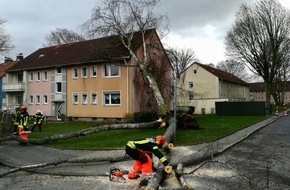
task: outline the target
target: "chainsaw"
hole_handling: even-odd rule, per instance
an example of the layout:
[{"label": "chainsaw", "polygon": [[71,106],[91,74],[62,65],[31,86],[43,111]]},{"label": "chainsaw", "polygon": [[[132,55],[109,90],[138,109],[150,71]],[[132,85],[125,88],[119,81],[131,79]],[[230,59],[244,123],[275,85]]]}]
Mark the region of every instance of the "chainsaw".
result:
[{"label": "chainsaw", "polygon": [[120,169],[116,168],[111,168],[110,171],[109,176],[109,180],[115,182],[127,183],[126,182],[126,180],[123,176],[123,174]]}]

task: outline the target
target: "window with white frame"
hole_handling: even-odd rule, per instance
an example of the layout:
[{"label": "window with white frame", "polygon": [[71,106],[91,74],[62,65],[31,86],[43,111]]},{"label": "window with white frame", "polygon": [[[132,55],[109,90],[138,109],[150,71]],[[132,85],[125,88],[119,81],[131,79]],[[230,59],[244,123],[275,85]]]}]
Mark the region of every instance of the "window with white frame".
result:
[{"label": "window with white frame", "polygon": [[78,100],[79,102],[78,97],[78,93],[73,93],[73,98],[72,96],[73,102],[73,104],[78,104]]},{"label": "window with white frame", "polygon": [[40,95],[36,95],[36,104],[40,104],[41,100],[40,99]]},{"label": "window with white frame", "polygon": [[47,95],[43,95],[43,104],[47,104],[48,102],[48,96]]},{"label": "window with white frame", "polygon": [[116,77],[120,76],[120,66],[113,64],[107,64],[103,66],[104,70],[104,76],[107,77]]},{"label": "window with white frame", "polygon": [[86,92],[82,92],[82,104],[87,104],[88,102],[88,96]]},{"label": "window with white frame", "polygon": [[62,92],[62,83],[61,82],[57,82],[56,85],[56,92],[58,93]]},{"label": "window with white frame", "polygon": [[40,72],[36,72],[36,81],[40,81],[40,76],[41,78]]},{"label": "window with white frame", "polygon": [[33,95],[29,95],[29,104],[33,104],[34,102],[34,100]]},{"label": "window with white frame", "polygon": [[72,70],[73,79],[79,78],[78,77],[78,68],[76,67],[75,66]]},{"label": "window with white frame", "polygon": [[120,92],[118,91],[113,91],[109,92],[105,92],[103,93],[104,101],[104,105],[120,105],[121,101],[120,103]]},{"label": "window with white frame", "polygon": [[193,82],[189,82],[189,84],[188,82],[189,88],[193,88]]},{"label": "window with white frame", "polygon": [[97,104],[97,93],[95,92],[91,92],[91,104]]},{"label": "window with white frame", "polygon": [[33,81],[34,79],[34,74],[35,73],[31,72],[29,74],[29,81]]},{"label": "window with white frame", "polygon": [[47,71],[43,71],[43,81],[47,81],[48,79],[48,72]]},{"label": "window with white frame", "polygon": [[96,77],[97,75],[97,67],[95,66],[91,66],[90,69],[90,76],[92,77]]},{"label": "window with white frame", "polygon": [[87,67],[82,67],[82,78],[87,78]]}]

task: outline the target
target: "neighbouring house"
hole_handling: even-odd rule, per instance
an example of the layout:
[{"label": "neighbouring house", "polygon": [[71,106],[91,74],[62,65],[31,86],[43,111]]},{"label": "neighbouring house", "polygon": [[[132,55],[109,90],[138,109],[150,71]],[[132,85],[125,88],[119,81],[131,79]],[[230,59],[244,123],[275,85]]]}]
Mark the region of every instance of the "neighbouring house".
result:
[{"label": "neighbouring house", "polygon": [[[256,82],[254,83],[249,83],[250,87],[250,93],[251,101],[266,101],[266,97],[265,88],[264,82]],[[283,102],[285,104],[290,104],[290,82],[287,82],[285,87],[285,92],[284,94],[280,93],[279,92],[281,101],[279,102]],[[270,103],[272,104],[276,103],[271,95]]]},{"label": "neighbouring house", "polygon": [[214,68],[210,66],[194,62],[184,71],[182,73],[178,82],[177,93],[177,105],[180,109],[184,109],[190,107],[195,107],[195,114],[215,114],[215,102],[220,101],[250,101],[250,96],[249,85],[244,81],[230,73]]},{"label": "neighbouring house", "polygon": [[10,109],[5,103],[3,106],[3,101],[5,101],[6,95],[6,94],[7,93],[3,92],[2,83],[3,78],[5,78],[6,70],[8,69],[17,63],[17,61],[19,61],[23,58],[22,54],[21,54],[16,57],[16,61],[15,62],[12,58],[6,57],[5,57],[4,61],[5,62],[0,64],[0,109],[3,110],[3,109],[6,110]]},{"label": "neighbouring house", "polygon": [[[77,120],[87,120],[122,119],[135,112],[150,110],[157,110],[157,104],[154,98],[153,92],[150,87],[147,78],[143,77],[133,58],[121,42],[120,37],[116,35],[97,39],[43,48],[39,49],[8,70],[6,79],[4,83],[4,91],[8,94],[6,105],[27,105],[30,114],[34,114],[37,110],[41,110],[49,119],[54,119],[58,120],[65,116]],[[172,103],[171,88],[171,66],[158,36],[155,30],[151,29],[146,31],[145,36],[148,54],[148,59],[147,66],[151,75],[155,76],[162,94],[169,109]],[[143,57],[143,50],[142,37],[140,32],[135,32],[133,36],[132,45],[137,55]]]}]

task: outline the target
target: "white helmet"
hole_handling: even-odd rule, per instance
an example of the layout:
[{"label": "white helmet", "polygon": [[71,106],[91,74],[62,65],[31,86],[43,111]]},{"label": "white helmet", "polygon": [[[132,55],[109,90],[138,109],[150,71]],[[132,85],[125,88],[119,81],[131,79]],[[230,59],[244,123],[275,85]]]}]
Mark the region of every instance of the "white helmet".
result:
[{"label": "white helmet", "polygon": [[37,110],[36,114],[37,113],[41,113],[41,110]]}]

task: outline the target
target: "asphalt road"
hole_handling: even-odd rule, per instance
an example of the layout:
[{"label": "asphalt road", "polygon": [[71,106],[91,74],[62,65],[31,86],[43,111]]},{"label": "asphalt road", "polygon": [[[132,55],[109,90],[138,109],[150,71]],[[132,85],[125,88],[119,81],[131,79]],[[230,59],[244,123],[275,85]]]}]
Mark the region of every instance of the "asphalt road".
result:
[{"label": "asphalt road", "polygon": [[[186,166],[184,169],[184,177],[191,188],[201,190],[225,190],[229,189],[233,190],[262,189],[290,189],[289,175],[290,152],[288,148],[290,144],[290,126],[288,125],[290,117],[282,117],[256,132],[241,142],[230,148],[219,156],[209,161],[205,161],[203,165],[196,170],[197,166]],[[107,176],[98,176],[92,174],[99,173],[98,169],[105,171],[103,168],[110,168],[103,163],[98,163],[103,166],[98,166],[94,163],[88,163],[73,167],[70,165],[65,165],[54,167],[47,167],[43,169],[47,173],[43,173],[41,169],[34,171],[39,173],[17,172],[0,178],[0,190],[30,190],[39,189],[48,190],[52,189],[57,190],[72,190],[93,189],[102,190],[113,189],[131,190],[138,189],[137,184],[138,180],[129,180],[125,183],[118,183],[109,181]],[[68,158],[91,155],[104,155],[110,152],[66,151],[53,150],[41,146],[29,145],[20,149],[16,142],[2,142],[1,154],[7,154],[0,157],[7,163],[18,163],[19,159],[25,150],[28,155],[25,160],[21,159],[21,165],[26,165],[30,163],[46,162],[52,159],[63,158]],[[227,146],[228,142],[233,142],[241,136],[247,136],[248,132],[247,129],[239,135],[234,135],[227,139],[195,147],[185,147],[179,148],[175,154],[180,154],[181,158],[193,157],[194,155],[198,157],[199,150],[206,150],[199,153],[205,154]],[[161,184],[163,190],[170,189],[180,189],[175,183],[174,176],[169,176],[167,180]],[[90,175],[76,176],[55,175],[56,172],[71,173],[85,173]],[[130,168],[131,161],[117,163],[119,168]],[[8,170],[9,168],[0,165],[0,173]],[[114,151],[114,154],[123,155],[123,151]],[[37,156],[32,156],[38,153],[37,152],[41,153]],[[179,157],[175,156],[177,162]],[[10,148],[12,147],[17,148],[16,150]]]},{"label": "asphalt road", "polygon": [[186,169],[188,173],[192,173],[191,175],[186,175],[186,178],[190,185],[193,189],[206,190],[220,189],[227,190],[258,190],[265,189],[290,190],[290,117],[281,117],[280,119],[256,132],[246,139],[232,147],[221,155],[215,158],[193,173],[191,172],[197,167],[195,166]]}]

